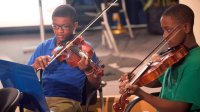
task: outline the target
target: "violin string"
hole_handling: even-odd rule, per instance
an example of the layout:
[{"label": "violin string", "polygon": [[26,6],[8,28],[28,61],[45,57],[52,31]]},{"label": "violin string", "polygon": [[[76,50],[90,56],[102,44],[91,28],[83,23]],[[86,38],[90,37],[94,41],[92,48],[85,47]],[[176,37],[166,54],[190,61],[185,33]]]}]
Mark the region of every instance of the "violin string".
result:
[{"label": "violin string", "polygon": [[[180,25],[177,25],[168,35],[165,40],[164,38],[150,53],[136,66],[129,74],[131,74],[131,78],[130,79],[131,81],[129,82],[133,83],[137,80],[136,79],[140,77],[144,71],[144,69],[143,69],[138,73],[140,74],[134,74],[133,76],[133,72],[146,61],[147,61],[147,60],[154,52],[157,53],[164,47],[167,43],[168,42],[173,38],[177,35],[176,34],[180,32],[182,30],[178,27],[180,27]],[[149,66],[147,64],[144,66]],[[149,64],[149,61],[148,62]]]},{"label": "violin string", "polygon": [[[160,50],[161,52],[161,50],[167,43],[168,42],[176,36],[176,34],[180,32],[182,30],[177,28],[180,26],[175,27],[175,28],[172,32],[171,34],[173,35],[168,39],[166,40],[167,39],[163,39],[163,45],[160,47],[158,49],[155,53],[159,54],[158,53]],[[168,35],[167,37],[169,37]],[[176,32],[176,30],[177,30],[177,31]]]},{"label": "violin string", "polygon": [[[159,52],[164,48],[162,47],[166,46],[167,42],[168,42],[172,39],[174,39],[172,38],[178,33],[180,32],[178,31],[182,31],[180,29],[173,34],[175,35],[173,36],[167,40],[166,42],[165,38],[163,41],[164,41],[161,47],[157,48],[159,49],[155,51],[156,52],[151,54],[151,55],[154,54],[159,54]],[[154,61],[151,61],[152,59],[149,60],[152,62]],[[165,55],[167,53],[166,51]],[[164,55],[159,55],[162,56]]]}]

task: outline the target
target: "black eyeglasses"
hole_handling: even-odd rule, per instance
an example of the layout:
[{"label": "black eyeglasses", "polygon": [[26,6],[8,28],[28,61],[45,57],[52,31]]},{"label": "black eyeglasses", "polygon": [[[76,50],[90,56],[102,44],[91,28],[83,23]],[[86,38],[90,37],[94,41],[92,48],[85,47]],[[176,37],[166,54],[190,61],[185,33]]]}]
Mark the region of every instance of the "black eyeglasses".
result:
[{"label": "black eyeglasses", "polygon": [[53,24],[52,23],[52,27],[54,30],[58,30],[60,28],[63,30],[68,30],[72,27],[68,25],[63,25],[61,26]]}]

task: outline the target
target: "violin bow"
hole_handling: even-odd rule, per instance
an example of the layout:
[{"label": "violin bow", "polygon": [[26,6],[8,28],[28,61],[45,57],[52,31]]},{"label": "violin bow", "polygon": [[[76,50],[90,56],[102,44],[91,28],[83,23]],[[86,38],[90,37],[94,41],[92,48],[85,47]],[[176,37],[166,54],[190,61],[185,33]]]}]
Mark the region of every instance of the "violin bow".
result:
[{"label": "violin bow", "polygon": [[[180,26],[182,25],[177,25],[167,36],[164,40],[163,38],[162,41],[148,54],[135,68],[128,74],[132,75],[135,70],[140,66],[151,56],[152,56],[153,52],[155,54],[156,52],[157,54],[159,50],[160,51],[167,43],[169,41],[176,36],[176,34],[180,32],[181,31]],[[146,64],[145,67],[140,71],[139,72],[137,76],[137,74],[133,76],[130,76],[131,82],[130,80],[130,84],[133,84],[141,75],[149,66],[151,63],[152,62],[148,62],[147,66]]]},{"label": "violin bow", "polygon": [[103,14],[104,13],[109,9],[111,8],[109,7],[111,7],[119,0],[112,0],[114,1],[110,3],[112,4],[110,4],[101,12],[85,27],[81,32],[76,35],[75,36],[72,40],[65,43],[64,47],[60,46],[61,48],[58,52],[51,57],[51,60],[49,64],[51,63],[58,57],[68,48],[71,46],[72,46],[73,42],[79,37],[93,24],[95,24],[93,23],[97,21],[95,20],[98,20]]}]

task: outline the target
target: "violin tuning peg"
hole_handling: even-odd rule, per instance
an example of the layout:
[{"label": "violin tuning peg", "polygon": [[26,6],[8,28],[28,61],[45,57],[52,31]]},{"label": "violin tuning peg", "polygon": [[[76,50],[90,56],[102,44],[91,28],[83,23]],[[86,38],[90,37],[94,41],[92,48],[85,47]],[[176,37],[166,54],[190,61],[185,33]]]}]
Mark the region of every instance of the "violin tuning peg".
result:
[{"label": "violin tuning peg", "polygon": [[104,63],[102,66],[101,64],[101,68],[104,68],[105,67]]}]

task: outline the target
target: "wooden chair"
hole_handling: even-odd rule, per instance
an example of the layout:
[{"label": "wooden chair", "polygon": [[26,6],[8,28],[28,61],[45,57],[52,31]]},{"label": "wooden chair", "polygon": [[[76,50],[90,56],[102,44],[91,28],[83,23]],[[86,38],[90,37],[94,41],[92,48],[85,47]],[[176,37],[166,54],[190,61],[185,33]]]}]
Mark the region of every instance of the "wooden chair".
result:
[{"label": "wooden chair", "polygon": [[[148,110],[144,110],[147,111],[152,112],[156,112],[156,109],[146,102],[141,99],[142,98],[137,97],[127,105],[125,111],[123,112],[132,112],[133,109],[136,105],[137,107],[137,103],[138,105],[141,101],[144,105],[145,102],[145,107],[146,105],[145,109],[150,109]],[[155,96],[159,96],[159,92],[154,92],[156,93],[150,93]],[[141,112],[143,112],[142,110]]]}]

